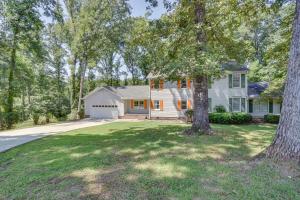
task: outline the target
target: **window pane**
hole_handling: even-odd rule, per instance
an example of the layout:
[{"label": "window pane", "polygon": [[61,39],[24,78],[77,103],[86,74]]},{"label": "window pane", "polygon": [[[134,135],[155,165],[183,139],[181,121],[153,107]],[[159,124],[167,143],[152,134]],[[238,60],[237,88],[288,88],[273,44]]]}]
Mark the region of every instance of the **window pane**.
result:
[{"label": "window pane", "polygon": [[246,99],[245,98],[241,98],[241,112],[245,112],[246,108],[245,109],[246,105]]},{"label": "window pane", "polygon": [[181,109],[187,109],[187,101],[183,100],[182,102],[181,100]]},{"label": "window pane", "polygon": [[233,112],[240,112],[241,108],[240,110],[240,98],[233,98],[232,101],[232,108]]},{"label": "window pane", "polygon": [[154,109],[160,109],[160,105],[158,104],[160,104],[158,100],[155,100],[154,103]]},{"label": "window pane", "polygon": [[187,86],[186,80],[181,80],[181,88],[186,88]]},{"label": "window pane", "polygon": [[233,87],[240,87],[240,74],[233,74]]},{"label": "window pane", "polygon": [[159,80],[155,80],[154,83],[154,87],[155,89],[159,89]]}]

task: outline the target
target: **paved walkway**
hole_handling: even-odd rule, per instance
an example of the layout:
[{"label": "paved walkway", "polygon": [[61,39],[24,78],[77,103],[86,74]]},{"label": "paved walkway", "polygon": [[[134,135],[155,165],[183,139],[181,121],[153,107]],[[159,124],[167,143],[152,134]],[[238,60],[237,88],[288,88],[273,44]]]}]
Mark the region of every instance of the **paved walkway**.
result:
[{"label": "paved walkway", "polygon": [[97,120],[85,119],[85,120],[70,122],[63,123],[51,125],[41,126],[30,128],[20,129],[0,132],[0,152],[3,152],[12,148],[31,141],[50,135],[52,135],[73,130],[83,128],[100,125],[110,123],[117,120]]}]

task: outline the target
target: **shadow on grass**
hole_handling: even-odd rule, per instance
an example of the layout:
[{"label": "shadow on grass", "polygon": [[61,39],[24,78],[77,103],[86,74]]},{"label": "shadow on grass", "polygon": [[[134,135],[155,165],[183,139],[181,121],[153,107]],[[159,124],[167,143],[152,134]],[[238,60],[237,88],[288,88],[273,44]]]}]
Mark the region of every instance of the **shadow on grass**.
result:
[{"label": "shadow on grass", "polygon": [[[199,196],[212,198],[222,195],[226,197],[236,195],[225,189],[230,186],[225,182],[232,174],[232,167],[227,163],[242,162],[251,157],[259,146],[269,144],[274,127],[270,126],[265,127],[247,126],[229,126],[215,125],[216,136],[187,137],[180,134],[185,127],[178,125],[170,125],[154,123],[146,126],[135,123],[119,127],[116,123],[114,127],[109,125],[75,131],[70,134],[55,135],[24,146],[11,152],[4,158],[0,159],[0,166],[4,171],[4,175],[0,177],[12,178],[11,184],[2,184],[3,188],[2,192],[11,198],[10,193],[20,189],[20,197],[29,198],[46,195],[53,195],[53,199],[163,199],[168,198],[191,199]],[[24,179],[21,185],[16,184],[14,188],[7,187],[18,180],[11,174],[16,169],[15,176],[26,176],[31,178]],[[23,191],[18,187],[23,186]],[[27,158],[29,162],[23,161]],[[6,162],[9,166],[5,167]]]}]

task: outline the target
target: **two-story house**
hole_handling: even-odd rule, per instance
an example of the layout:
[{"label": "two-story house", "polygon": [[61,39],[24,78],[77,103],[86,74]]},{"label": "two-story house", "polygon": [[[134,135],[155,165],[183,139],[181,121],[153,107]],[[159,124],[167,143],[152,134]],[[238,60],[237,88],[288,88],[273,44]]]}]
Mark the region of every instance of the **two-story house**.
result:
[{"label": "two-story house", "polygon": [[[96,89],[85,97],[85,115],[94,118],[120,118],[127,117],[158,118],[183,118],[186,110],[193,108],[193,82],[188,78],[184,78],[174,81],[168,80],[161,77],[149,73],[149,85],[145,86],[100,87]],[[262,117],[266,114],[271,113],[276,114],[280,114],[280,102],[278,98],[274,97],[267,99],[260,97],[260,93],[264,91],[267,87],[267,83],[248,83],[247,76],[248,70],[245,66],[229,63],[222,66],[224,76],[209,83],[208,97],[209,95],[209,112],[213,112],[216,106],[223,105],[228,112],[245,112],[250,113],[256,117]]]}]

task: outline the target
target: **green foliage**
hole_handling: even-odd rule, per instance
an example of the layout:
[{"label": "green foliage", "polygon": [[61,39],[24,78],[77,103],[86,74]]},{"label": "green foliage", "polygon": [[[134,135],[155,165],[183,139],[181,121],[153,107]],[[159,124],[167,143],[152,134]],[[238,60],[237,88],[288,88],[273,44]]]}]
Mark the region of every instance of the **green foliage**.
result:
[{"label": "green foliage", "polygon": [[264,116],[264,121],[268,123],[277,124],[278,124],[280,119],[280,115],[277,115],[269,114]]},{"label": "green foliage", "polygon": [[250,114],[244,113],[210,113],[209,116],[209,120],[211,123],[224,124],[240,124],[249,123],[252,121],[252,117]]},{"label": "green foliage", "polygon": [[32,117],[34,124],[34,125],[38,125],[38,124],[40,117],[40,113],[36,112],[33,112]]},{"label": "green foliage", "polygon": [[225,113],[226,112],[226,108],[222,105],[217,105],[214,107],[214,111],[218,113]]}]

